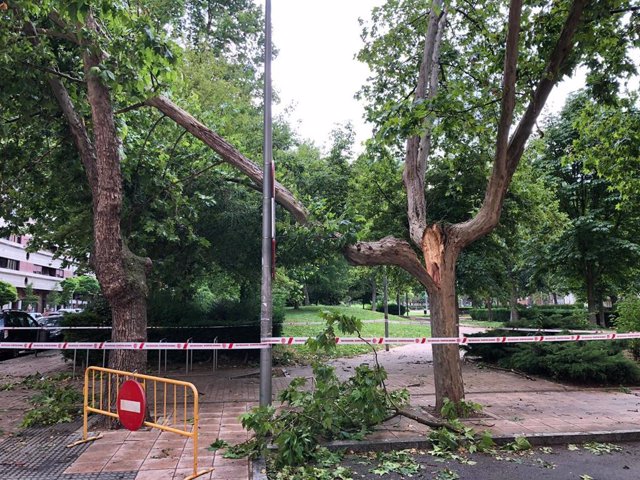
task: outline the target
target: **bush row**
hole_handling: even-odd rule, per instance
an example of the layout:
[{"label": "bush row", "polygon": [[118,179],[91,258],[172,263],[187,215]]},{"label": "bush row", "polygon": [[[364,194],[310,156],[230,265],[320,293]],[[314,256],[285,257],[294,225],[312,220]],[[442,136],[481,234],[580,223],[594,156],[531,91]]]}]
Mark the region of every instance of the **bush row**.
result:
[{"label": "bush row", "polygon": [[[405,306],[403,305],[398,306],[396,303],[388,303],[388,313],[392,315],[397,315],[402,316],[406,314],[407,310]],[[377,312],[384,312],[384,305],[380,303],[378,303],[376,309]]]},{"label": "bush row", "polygon": [[[626,357],[623,352],[626,347],[626,342],[593,342],[502,344],[470,344],[464,347],[470,356],[478,357],[486,362],[497,364],[501,367],[549,377],[557,380],[585,384],[608,385],[640,385],[640,368],[637,363]],[[512,332],[501,330],[492,330],[487,332],[468,336],[505,336],[522,335],[521,332]]]},{"label": "bush row", "polygon": [[[536,306],[528,308],[519,307],[517,309],[520,319],[525,320],[546,321],[544,320],[551,317],[555,319],[566,318],[571,318],[573,322],[578,322],[582,319],[586,321],[587,313],[582,307],[572,307],[564,305],[550,305],[548,306]],[[506,322],[510,321],[511,312],[510,308],[500,307],[491,308],[491,320],[495,321]],[[473,320],[484,321],[489,321],[489,310],[485,308],[474,308],[468,311]]]}]

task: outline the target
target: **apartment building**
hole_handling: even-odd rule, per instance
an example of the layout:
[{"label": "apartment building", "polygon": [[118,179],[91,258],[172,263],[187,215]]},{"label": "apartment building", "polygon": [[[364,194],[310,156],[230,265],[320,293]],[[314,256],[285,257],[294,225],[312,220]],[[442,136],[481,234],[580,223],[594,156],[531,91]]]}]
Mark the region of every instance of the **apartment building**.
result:
[{"label": "apartment building", "polygon": [[60,290],[59,283],[66,278],[74,276],[75,270],[74,266],[62,267],[62,260],[54,259],[52,253],[44,251],[32,252],[27,252],[26,247],[30,238],[26,236],[11,235],[6,238],[0,238],[0,280],[10,283],[18,289],[19,300],[10,305],[2,306],[6,308],[21,308],[26,286],[31,284],[34,292],[39,298],[36,310],[42,312],[46,305],[46,297],[51,291]]}]

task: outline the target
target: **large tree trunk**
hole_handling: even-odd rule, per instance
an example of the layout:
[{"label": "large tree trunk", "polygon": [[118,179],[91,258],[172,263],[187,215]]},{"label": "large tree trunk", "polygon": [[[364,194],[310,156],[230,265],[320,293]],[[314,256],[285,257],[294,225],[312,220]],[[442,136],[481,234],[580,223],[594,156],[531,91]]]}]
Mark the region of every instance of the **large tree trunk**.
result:
[{"label": "large tree trunk", "polygon": [[598,322],[601,327],[606,327],[605,314],[604,303],[602,295],[598,295]]},{"label": "large tree trunk", "polygon": [[[108,298],[112,312],[112,333],[111,338],[113,342],[143,342],[147,340],[147,303],[148,291],[146,281],[146,276],[151,265],[147,260],[132,254],[125,246],[124,251],[128,288]],[[112,350],[109,357],[109,367],[117,370],[145,372],[146,368],[147,355],[145,350]]]},{"label": "large tree trunk", "polygon": [[[103,292],[112,309],[112,340],[117,341],[145,341],[147,324],[146,307],[147,292],[146,277],[151,267],[151,261],[136,256],[130,252],[121,236],[122,178],[120,166],[120,144],[109,89],[91,70],[104,60],[104,53],[86,49],[83,57],[88,99],[91,109],[95,155],[95,172],[89,178],[93,198],[94,244],[92,262]],[[110,367],[115,369],[144,371],[146,367],[146,350],[116,350],[110,357]],[[97,33],[98,27],[90,14],[87,18],[87,27]]]},{"label": "large tree trunk", "polygon": [[310,299],[309,294],[308,287],[306,283],[303,284],[304,305],[305,306],[309,306],[310,304]]},{"label": "large tree trunk", "polygon": [[[147,295],[146,276],[151,266],[151,260],[137,257],[128,250],[121,236],[122,178],[120,167],[120,146],[109,89],[91,70],[100,65],[106,54],[101,50],[86,47],[84,51],[83,58],[88,100],[90,106],[92,135],[87,130],[85,121],[76,108],[66,88],[57,76],[49,76],[47,80],[66,120],[72,137],[83,165],[92,194],[93,224],[94,245],[91,260],[104,295],[111,307],[113,315],[112,339],[118,341],[144,341],[146,337],[146,301]],[[143,371],[146,366],[146,351],[123,350],[110,352],[110,366],[117,369]],[[95,19],[89,13],[86,23],[87,29],[97,34],[98,28]],[[37,35],[33,26],[29,25],[25,28],[33,38],[32,42],[37,45]]]},{"label": "large tree trunk", "polygon": [[587,294],[588,320],[593,324],[597,324],[597,311],[595,289],[595,280],[592,267],[591,265],[587,264],[585,268],[585,279]]},{"label": "large tree trunk", "polygon": [[485,306],[487,311],[488,321],[493,321],[492,299],[491,297],[488,297],[485,301]]},{"label": "large tree trunk", "polygon": [[510,322],[514,322],[519,320],[519,313],[517,307],[518,306],[517,299],[518,297],[515,285],[512,285],[510,299]]},{"label": "large tree trunk", "polygon": [[[436,408],[440,409],[443,405],[445,398],[457,403],[464,399],[464,386],[461,367],[459,346],[455,343],[445,345],[433,345],[434,371],[434,377],[436,397]],[[452,265],[440,270],[440,283],[439,288],[429,288],[432,337],[457,337],[459,333],[456,316],[455,265]]]},{"label": "large tree trunk", "polygon": [[377,308],[377,284],[376,280],[375,275],[372,275],[371,280],[371,310],[375,312]]},{"label": "large tree trunk", "polygon": [[[387,269],[385,265],[383,276],[383,302],[384,322],[385,338],[389,336],[389,320],[388,313],[389,315],[388,308],[388,284]],[[389,351],[389,346],[387,343],[384,350]]]}]

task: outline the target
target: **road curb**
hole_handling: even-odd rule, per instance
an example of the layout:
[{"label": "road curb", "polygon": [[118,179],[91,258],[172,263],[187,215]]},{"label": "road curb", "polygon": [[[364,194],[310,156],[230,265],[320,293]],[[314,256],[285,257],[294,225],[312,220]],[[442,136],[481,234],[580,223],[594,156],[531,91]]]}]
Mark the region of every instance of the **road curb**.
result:
[{"label": "road curb", "polygon": [[[621,443],[625,442],[640,441],[640,429],[638,430],[602,431],[586,432],[540,433],[525,435],[504,435],[491,437],[497,445],[503,445],[513,442],[518,437],[524,436],[534,446],[549,446],[572,443],[579,444],[593,442]],[[329,442],[322,445],[331,451],[346,450],[358,453],[376,451],[386,451],[412,449],[430,449],[432,445],[429,439],[423,436],[403,439],[388,439],[365,441],[352,441],[346,440]],[[268,480],[266,472],[266,464],[263,456],[251,462],[251,480]]]},{"label": "road curb", "polygon": [[[547,446],[572,443],[605,442],[625,442],[640,441],[640,430],[620,430],[615,431],[572,432],[552,433],[537,433],[526,435],[504,435],[491,437],[497,445],[504,445],[514,441],[518,437],[525,436],[533,446]],[[324,445],[330,450],[350,450],[356,452],[397,450],[408,449],[426,449],[431,448],[431,442],[425,437],[415,437],[403,439],[387,439],[367,441],[351,441],[347,440],[330,442]]]},{"label": "road curb", "polygon": [[266,469],[266,463],[264,457],[261,457],[251,460],[250,475],[250,480],[268,480]]}]

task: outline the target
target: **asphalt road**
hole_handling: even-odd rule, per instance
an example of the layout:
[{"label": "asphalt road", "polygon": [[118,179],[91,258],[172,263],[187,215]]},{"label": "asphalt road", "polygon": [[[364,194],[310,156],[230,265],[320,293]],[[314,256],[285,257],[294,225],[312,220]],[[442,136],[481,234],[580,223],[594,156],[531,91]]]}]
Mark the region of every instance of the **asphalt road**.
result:
[{"label": "asphalt road", "polygon": [[571,450],[565,445],[550,447],[550,452],[538,448],[522,453],[509,453],[500,451],[494,455],[482,454],[468,455],[468,459],[476,463],[472,465],[453,461],[440,462],[433,456],[417,453],[413,456],[421,466],[420,472],[410,477],[392,473],[381,477],[369,471],[376,466],[375,460],[370,465],[364,465],[359,457],[346,457],[342,465],[350,467],[355,474],[353,478],[396,480],[409,478],[416,479],[443,480],[625,480],[640,480],[640,442],[618,444],[621,450],[608,453],[596,454],[581,445],[576,445],[577,450]]}]

